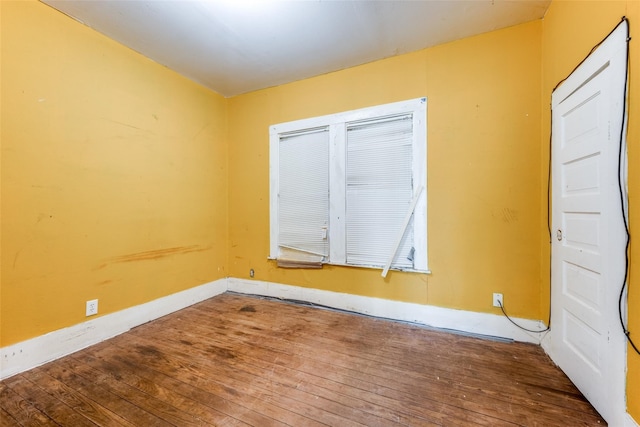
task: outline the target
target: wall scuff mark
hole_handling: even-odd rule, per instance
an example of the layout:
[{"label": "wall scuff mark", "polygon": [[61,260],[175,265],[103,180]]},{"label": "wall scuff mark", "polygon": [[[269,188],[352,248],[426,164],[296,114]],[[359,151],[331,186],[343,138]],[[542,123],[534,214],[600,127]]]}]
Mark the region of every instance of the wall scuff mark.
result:
[{"label": "wall scuff mark", "polygon": [[110,264],[132,262],[139,261],[154,260],[175,255],[205,251],[211,249],[211,246],[204,247],[199,245],[193,245],[189,246],[182,246],[139,252],[109,258],[106,263],[100,265],[97,269],[101,269]]}]

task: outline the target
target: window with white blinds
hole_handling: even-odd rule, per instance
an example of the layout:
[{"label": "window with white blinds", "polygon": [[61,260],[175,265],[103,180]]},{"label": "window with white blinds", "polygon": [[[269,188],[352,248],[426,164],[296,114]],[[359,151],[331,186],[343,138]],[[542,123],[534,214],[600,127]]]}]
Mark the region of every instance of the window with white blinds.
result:
[{"label": "window with white blinds", "polygon": [[278,233],[277,237],[280,255],[286,254],[297,259],[311,261],[324,261],[328,255],[329,195],[329,179],[328,158],[329,136],[328,128],[299,132],[281,136],[279,142],[279,166]]},{"label": "window with white blinds", "polygon": [[[413,119],[411,114],[357,122],[347,124],[346,149],[346,264],[379,266],[383,266],[392,253],[397,236],[403,232],[402,225],[413,196],[412,171]],[[395,268],[413,269],[414,265],[411,250],[413,246],[412,220],[402,237],[401,245],[392,262]]]},{"label": "window with white blinds", "polygon": [[426,186],[426,97],[413,100],[275,125],[270,128],[270,220],[271,232],[270,257],[280,262],[309,263],[325,263],[427,272],[426,191],[422,191]]}]

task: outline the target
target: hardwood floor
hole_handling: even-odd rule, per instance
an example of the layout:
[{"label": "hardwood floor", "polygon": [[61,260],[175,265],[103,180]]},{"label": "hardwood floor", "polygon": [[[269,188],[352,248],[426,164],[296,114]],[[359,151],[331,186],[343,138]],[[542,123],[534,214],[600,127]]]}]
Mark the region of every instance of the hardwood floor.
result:
[{"label": "hardwood floor", "polygon": [[532,426],[590,426],[606,424],[539,346],[487,340],[427,329],[421,327],[296,304],[231,294],[224,294],[139,327],[127,333],[64,358],[0,382],[0,426],[8,426],[258,426],[429,426],[433,425]]}]

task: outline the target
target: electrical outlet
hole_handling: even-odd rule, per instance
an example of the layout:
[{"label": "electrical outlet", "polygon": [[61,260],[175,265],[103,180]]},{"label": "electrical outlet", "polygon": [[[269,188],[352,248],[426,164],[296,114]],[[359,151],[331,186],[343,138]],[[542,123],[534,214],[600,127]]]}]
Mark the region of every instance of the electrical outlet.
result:
[{"label": "electrical outlet", "polygon": [[503,299],[503,294],[501,293],[493,293],[493,306],[495,307],[499,307],[504,306]]},{"label": "electrical outlet", "polygon": [[98,313],[98,299],[94,299],[86,302],[86,317],[90,316],[95,315]]}]

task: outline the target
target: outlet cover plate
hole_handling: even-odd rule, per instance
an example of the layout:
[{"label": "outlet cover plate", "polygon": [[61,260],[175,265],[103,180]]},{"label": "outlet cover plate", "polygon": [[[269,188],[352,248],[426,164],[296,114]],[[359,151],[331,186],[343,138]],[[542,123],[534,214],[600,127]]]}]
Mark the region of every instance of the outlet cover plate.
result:
[{"label": "outlet cover plate", "polygon": [[86,317],[90,316],[95,315],[98,313],[98,299],[94,299],[86,302]]},{"label": "outlet cover plate", "polygon": [[501,293],[493,293],[493,306],[498,308],[502,306],[504,306],[503,298],[503,294]]}]

